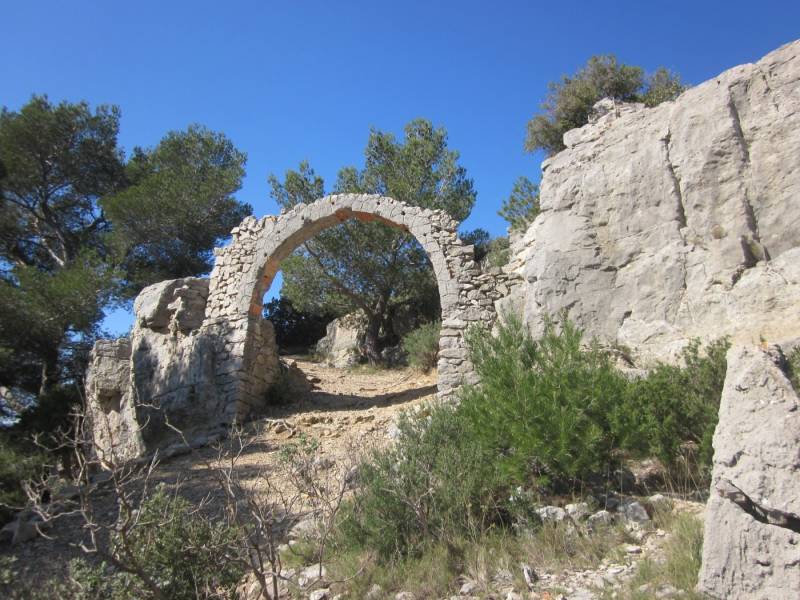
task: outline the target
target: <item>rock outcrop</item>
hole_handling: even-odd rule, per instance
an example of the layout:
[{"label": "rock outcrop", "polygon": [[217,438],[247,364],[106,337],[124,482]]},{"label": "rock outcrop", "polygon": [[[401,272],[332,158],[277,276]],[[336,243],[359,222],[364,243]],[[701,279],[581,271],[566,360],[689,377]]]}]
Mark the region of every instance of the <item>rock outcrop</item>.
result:
[{"label": "rock outcrop", "polygon": [[727,372],[720,408],[720,420],[714,435],[714,458],[712,488],[706,514],[703,560],[698,589],[714,598],[735,600],[739,598],[758,599],[795,598],[800,591],[800,451],[800,399],[787,376],[784,356],[778,347],[763,348],[739,345],[729,350]]},{"label": "rock outcrop", "polygon": [[[248,412],[230,402],[227,389],[230,382],[218,369],[219,360],[229,351],[230,343],[222,337],[214,326],[203,328],[209,281],[201,278],[186,278],[161,282],[144,289],[134,303],[135,324],[128,338],[98,341],[93,350],[87,377],[87,396],[96,450],[100,456],[113,451],[115,462],[135,458],[181,441],[176,429],[188,440],[247,416]],[[260,376],[271,381],[276,378],[279,368],[272,324],[261,319],[258,352],[261,359],[257,364]]]},{"label": "rock outcrop", "polygon": [[633,349],[639,358],[670,359],[693,337],[708,339],[729,335],[735,343],[800,336],[800,312],[796,311],[800,287],[800,41],[774,51],[756,63],[736,67],[653,109],[634,104],[607,105],[594,122],[563,136],[567,148],[542,164],[541,214],[514,247],[515,255],[508,269],[524,275],[525,283],[500,305],[524,305],[524,319],[534,333],[541,331],[544,317],[565,312],[592,336]]},{"label": "rock outcrop", "polygon": [[316,352],[326,364],[335,368],[345,368],[354,366],[362,361],[362,353],[361,349],[365,338],[367,326],[367,318],[361,311],[342,316],[330,322],[326,328],[326,335],[316,343]]}]

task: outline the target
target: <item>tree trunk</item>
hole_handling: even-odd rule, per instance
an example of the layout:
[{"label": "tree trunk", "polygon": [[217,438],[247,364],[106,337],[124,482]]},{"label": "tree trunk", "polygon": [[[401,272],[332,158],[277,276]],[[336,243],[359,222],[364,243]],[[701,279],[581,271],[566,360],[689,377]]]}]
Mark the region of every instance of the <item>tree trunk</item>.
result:
[{"label": "tree trunk", "polygon": [[379,346],[379,337],[381,325],[383,320],[382,315],[374,313],[368,316],[368,321],[364,341],[364,354],[370,365],[379,365],[382,359]]},{"label": "tree trunk", "polygon": [[51,390],[58,381],[58,353],[57,349],[54,351],[47,352],[43,358],[39,392],[39,396],[42,396]]}]

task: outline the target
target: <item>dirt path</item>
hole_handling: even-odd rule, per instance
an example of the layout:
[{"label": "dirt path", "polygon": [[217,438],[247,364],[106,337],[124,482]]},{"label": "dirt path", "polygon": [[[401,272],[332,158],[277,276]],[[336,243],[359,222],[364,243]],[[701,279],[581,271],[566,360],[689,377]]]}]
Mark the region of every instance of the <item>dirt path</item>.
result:
[{"label": "dirt path", "polygon": [[[288,362],[294,365],[294,375],[305,379],[304,385],[283,405],[271,407],[263,418],[248,424],[243,430],[249,445],[237,465],[245,479],[257,480],[262,474],[270,472],[278,459],[280,448],[305,436],[318,442],[320,455],[334,464],[344,464],[351,453],[386,444],[392,438],[391,430],[399,412],[434,399],[436,392],[436,373],[424,374],[408,369],[379,370],[364,367],[345,370],[332,368],[306,360],[289,358]],[[15,559],[13,568],[16,582],[39,582],[51,577],[66,577],[68,561],[83,555],[75,545],[85,535],[79,518],[60,519],[49,533],[50,539],[38,538],[13,547],[0,546],[0,560]],[[171,488],[180,482],[181,494],[196,504],[207,498],[209,511],[214,511],[222,494],[213,472],[219,450],[207,446],[185,455],[161,461],[152,483],[163,483]],[[96,494],[101,513],[111,517],[117,510],[111,490],[100,488]],[[0,597],[5,597],[3,582],[0,581]],[[13,583],[6,590],[17,586]]]}]

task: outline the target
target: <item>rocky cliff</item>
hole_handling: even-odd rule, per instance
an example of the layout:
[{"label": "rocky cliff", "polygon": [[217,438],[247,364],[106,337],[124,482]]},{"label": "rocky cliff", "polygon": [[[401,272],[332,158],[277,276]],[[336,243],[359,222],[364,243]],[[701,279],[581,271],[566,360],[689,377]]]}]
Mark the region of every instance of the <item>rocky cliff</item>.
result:
[{"label": "rocky cliff", "polygon": [[607,342],[627,346],[640,358],[670,358],[692,337],[711,339],[730,334],[733,342],[783,339],[800,336],[800,312],[796,311],[800,287],[800,42],[779,48],[756,63],[736,67],[655,108],[601,101],[592,123],[564,135],[566,149],[542,164],[541,213],[516,246],[510,269],[524,275],[524,284],[498,306],[502,309],[518,308],[533,331],[540,331],[545,316],[565,312],[587,331]]}]

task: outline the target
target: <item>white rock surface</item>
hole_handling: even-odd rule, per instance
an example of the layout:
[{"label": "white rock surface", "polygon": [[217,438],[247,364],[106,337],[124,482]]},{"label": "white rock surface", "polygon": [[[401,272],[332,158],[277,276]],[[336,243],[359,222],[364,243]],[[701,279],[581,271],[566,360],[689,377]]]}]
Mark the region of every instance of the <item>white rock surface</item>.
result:
[{"label": "white rock surface", "polygon": [[800,41],[779,48],[756,63],[736,67],[683,93],[677,100],[650,109],[639,105],[617,105],[594,123],[565,134],[566,149],[543,163],[540,215],[513,248],[517,253],[508,268],[524,274],[525,321],[535,334],[542,330],[544,318],[564,311],[592,336],[631,348],[638,359],[672,359],[693,336],[708,340],[730,334],[734,342],[783,339],[800,336],[800,312],[796,310],[800,287]]},{"label": "white rock surface", "polygon": [[738,598],[796,598],[800,587],[800,432],[800,399],[786,376],[783,356],[777,347],[734,346],[728,353],[727,375],[721,401],[719,423],[714,435],[714,458],[711,493],[706,512],[703,560],[697,588],[713,598],[734,600]]},{"label": "white rock surface", "polygon": [[345,368],[353,366],[362,361],[362,348],[365,337],[367,325],[367,320],[363,312],[359,311],[335,319],[326,326],[326,336],[319,340],[316,346],[316,351],[324,360],[326,364],[335,368]]}]

